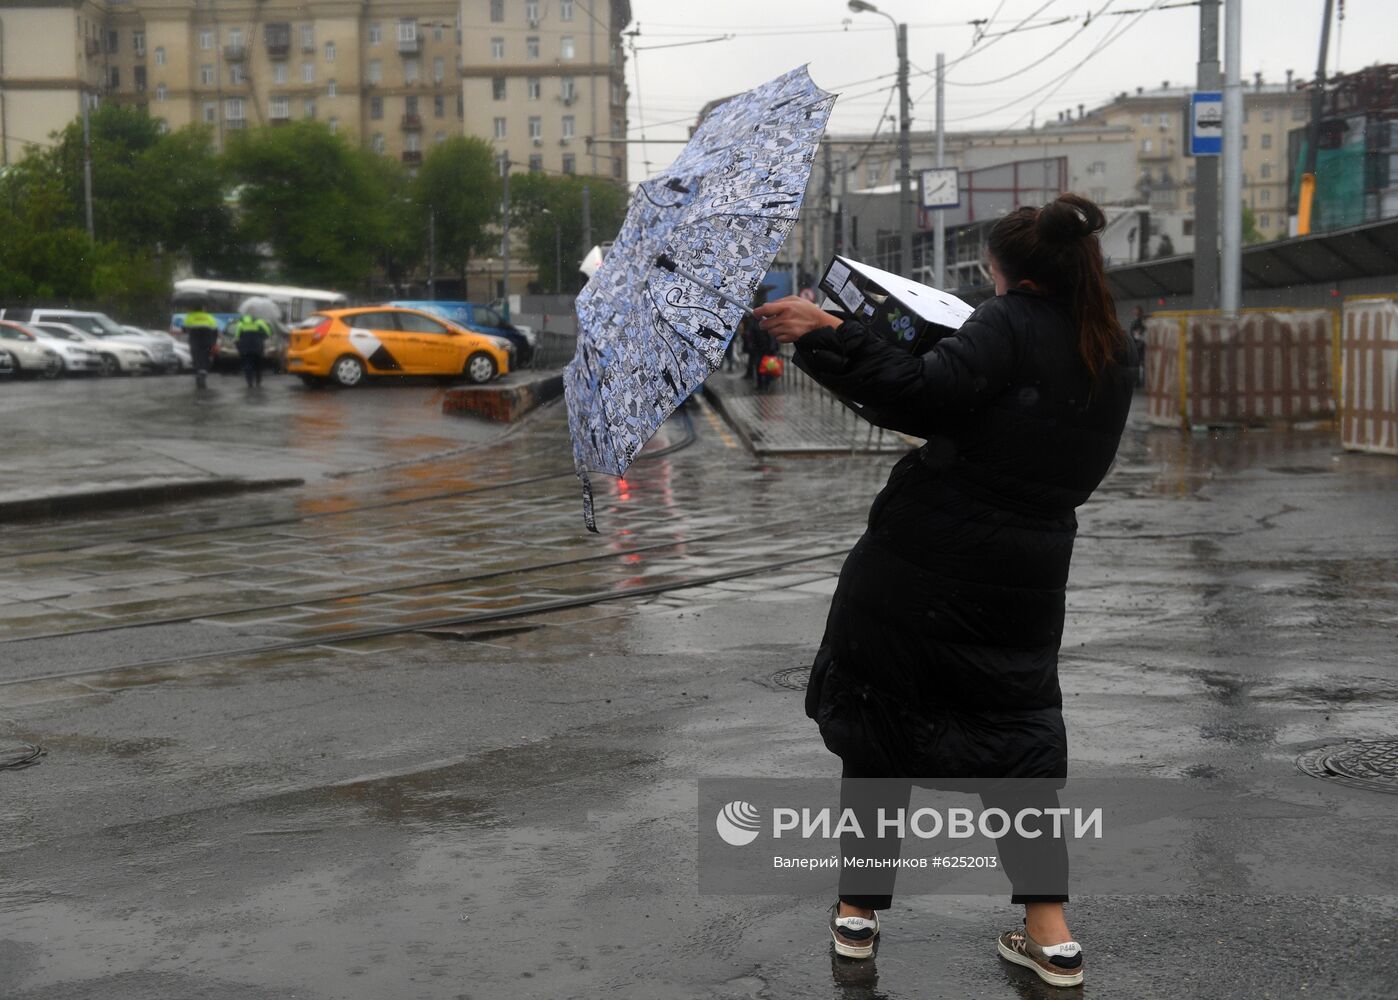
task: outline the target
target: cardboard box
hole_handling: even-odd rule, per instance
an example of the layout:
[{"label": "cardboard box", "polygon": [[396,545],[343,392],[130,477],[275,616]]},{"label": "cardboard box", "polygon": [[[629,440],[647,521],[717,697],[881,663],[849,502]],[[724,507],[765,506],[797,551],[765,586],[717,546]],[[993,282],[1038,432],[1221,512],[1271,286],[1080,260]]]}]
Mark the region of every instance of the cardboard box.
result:
[{"label": "cardboard box", "polygon": [[938,339],[959,328],[974,309],[954,295],[836,254],[829,264],[818,286],[845,314],[862,320],[893,345],[919,356],[927,352]]}]

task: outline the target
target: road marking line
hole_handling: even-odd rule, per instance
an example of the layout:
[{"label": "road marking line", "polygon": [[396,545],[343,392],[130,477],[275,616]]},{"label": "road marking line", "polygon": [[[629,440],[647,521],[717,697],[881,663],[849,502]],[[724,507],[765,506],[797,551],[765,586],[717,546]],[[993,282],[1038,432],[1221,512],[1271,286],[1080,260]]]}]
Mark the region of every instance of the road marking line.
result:
[{"label": "road marking line", "polygon": [[738,449],[738,444],[735,438],[731,435],[721,419],[707,399],[701,396],[698,398],[706,421],[715,431],[726,446],[731,449]]}]

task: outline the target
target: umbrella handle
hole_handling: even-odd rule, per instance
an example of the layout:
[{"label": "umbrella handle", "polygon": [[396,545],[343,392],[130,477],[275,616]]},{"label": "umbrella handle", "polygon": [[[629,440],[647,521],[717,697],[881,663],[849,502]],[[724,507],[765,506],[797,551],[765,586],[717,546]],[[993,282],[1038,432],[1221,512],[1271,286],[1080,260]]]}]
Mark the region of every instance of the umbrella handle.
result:
[{"label": "umbrella handle", "polygon": [[678,265],[669,255],[662,253],[656,257],[655,264],[663,269],[675,274],[697,285],[705,291],[726,303],[741,309],[746,316],[756,319],[755,315],[750,308],[727,294],[709,286],[703,279]]}]

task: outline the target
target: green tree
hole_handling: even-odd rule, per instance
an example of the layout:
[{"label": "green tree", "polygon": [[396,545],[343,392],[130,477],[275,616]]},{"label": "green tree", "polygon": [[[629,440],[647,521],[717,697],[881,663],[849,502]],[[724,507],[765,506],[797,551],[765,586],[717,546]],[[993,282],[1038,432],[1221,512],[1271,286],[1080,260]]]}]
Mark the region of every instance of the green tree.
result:
[{"label": "green tree", "polygon": [[500,180],[490,144],[476,137],[454,137],[436,145],[426,154],[413,187],[415,200],[424,224],[430,214],[435,220],[436,255],[439,265],[452,268],[464,282],[471,257],[491,246],[495,226],[499,222]]},{"label": "green tree", "polygon": [[342,135],[315,121],[301,121],[282,126],[265,127],[234,135],[225,154],[231,176],[238,183],[237,196],[243,232],[249,237],[270,247],[282,277],[294,283],[345,288],[365,285],[392,234],[393,207],[379,156],[355,147]]},{"label": "green tree", "polygon": [[1251,207],[1244,205],[1242,211],[1242,239],[1244,246],[1264,242],[1266,238],[1257,227],[1255,214]]},{"label": "green tree", "polygon": [[582,194],[584,185],[588,186],[593,241],[599,243],[613,238],[624,220],[629,198],[624,187],[607,179],[569,175],[551,175],[535,172],[511,178],[512,220],[524,229],[527,258],[539,272],[539,286],[552,292],[557,275],[561,271],[561,290],[570,293],[579,290],[585,280],[578,270],[578,264],[589,247],[583,247]]}]

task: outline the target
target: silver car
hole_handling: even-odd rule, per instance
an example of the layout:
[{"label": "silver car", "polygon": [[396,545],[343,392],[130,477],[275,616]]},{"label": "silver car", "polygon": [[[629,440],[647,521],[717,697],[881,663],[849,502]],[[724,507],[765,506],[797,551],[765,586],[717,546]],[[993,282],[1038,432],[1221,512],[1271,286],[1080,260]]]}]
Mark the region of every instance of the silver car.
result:
[{"label": "silver car", "polygon": [[61,374],[63,365],[60,354],[34,333],[27,330],[21,324],[0,320],[0,345],[13,357],[14,373],[19,376],[53,378]]},{"label": "silver car", "polygon": [[72,324],[45,321],[26,325],[36,332],[50,339],[48,346],[56,348],[62,343],[74,349],[85,351],[94,357],[96,369],[107,375],[142,373],[157,370],[157,364],[150,350],[143,346],[94,335]]},{"label": "silver car", "polygon": [[0,349],[0,377],[8,376],[12,376],[15,370],[12,355],[4,349]]},{"label": "silver car", "polygon": [[60,354],[63,374],[108,374],[108,364],[101,351],[86,343],[80,331],[63,329],[60,324],[21,324],[25,329],[39,338],[43,345]]}]

